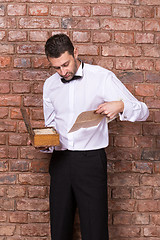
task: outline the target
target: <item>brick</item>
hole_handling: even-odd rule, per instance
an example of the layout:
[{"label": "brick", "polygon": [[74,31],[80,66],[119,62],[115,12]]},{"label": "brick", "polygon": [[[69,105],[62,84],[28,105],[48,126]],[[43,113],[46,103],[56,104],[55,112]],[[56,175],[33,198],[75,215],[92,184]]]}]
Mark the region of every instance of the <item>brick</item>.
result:
[{"label": "brick", "polygon": [[12,5],[14,4],[9,4],[7,7],[8,16],[9,15],[17,16],[26,15],[26,5],[24,4],[16,4]]},{"label": "brick", "polygon": [[160,71],[160,60],[158,60],[154,63],[156,64],[155,69],[158,71]]},{"label": "brick", "polygon": [[16,41],[20,42],[18,41],[22,42],[27,40],[27,32],[25,31],[15,30],[13,31],[9,31],[8,34],[8,41],[13,41],[18,42]]},{"label": "brick", "polygon": [[116,66],[116,69],[123,70],[129,70],[133,68],[133,60],[128,58],[116,58],[116,64],[115,62]]},{"label": "brick", "polygon": [[133,237],[134,240],[134,236],[137,240],[139,237],[141,232],[141,228],[140,227],[124,226],[118,226],[117,228],[117,225],[115,230],[112,226],[111,231],[111,238],[116,239],[123,237],[127,238],[125,237],[129,238],[128,239]]},{"label": "brick", "polygon": [[98,55],[99,51],[99,50],[98,46],[93,46],[95,45],[90,46],[84,45],[78,45],[77,48],[80,56],[81,55],[87,55],[85,54],[90,55],[94,55],[94,56]]},{"label": "brick", "polygon": [[133,164],[133,168],[132,171],[134,172],[136,172],[139,173],[137,172],[142,173],[152,173],[153,171],[153,163],[143,162],[141,162],[137,161],[139,162],[134,162]]},{"label": "brick", "polygon": [[0,143],[0,145],[5,145],[6,143],[6,135],[5,134],[1,134]]},{"label": "brick", "polygon": [[154,167],[154,172],[156,173],[160,173],[160,163],[159,162],[155,162]]},{"label": "brick", "polygon": [[20,108],[11,108],[10,111],[10,118],[13,119],[22,119],[22,115],[20,111]]},{"label": "brick", "polygon": [[156,212],[157,210],[158,205],[156,201],[154,200],[139,200],[137,203],[137,208],[139,212]]},{"label": "brick", "polygon": [[160,73],[158,72],[147,72],[146,75],[146,80],[147,82],[158,83],[160,82]]},{"label": "brick", "polygon": [[32,186],[28,187],[28,194],[29,198],[46,198],[47,196],[47,187],[41,186]]},{"label": "brick", "polygon": [[159,183],[160,177],[157,173],[156,175],[151,176],[151,175],[142,176],[141,180],[141,184],[145,186],[153,186],[151,187],[156,186],[154,187],[160,186],[160,181]]},{"label": "brick", "polygon": [[33,109],[31,112],[32,119],[35,120],[43,120],[44,118],[43,110],[41,109]]},{"label": "brick", "polygon": [[14,67],[17,68],[30,68],[31,67],[31,63],[30,58],[15,58],[14,61]]},{"label": "brick", "polygon": [[160,4],[160,0],[141,0],[141,4],[146,5],[159,5]]},{"label": "brick", "polygon": [[[35,83],[33,86],[32,92],[36,94],[37,93],[42,94],[43,92],[43,82],[41,83],[40,81],[39,83]],[[37,118],[37,120],[38,120],[38,119]],[[40,119],[39,118],[39,120],[40,120]]]},{"label": "brick", "polygon": [[48,236],[49,232],[49,228],[48,224],[42,223],[44,224],[40,223],[42,224],[38,223],[40,224],[30,224],[22,225],[21,229],[22,235],[23,236]]},{"label": "brick", "polygon": [[44,28],[45,29],[53,29],[61,27],[59,25],[59,21],[57,19],[45,18],[43,19],[35,17],[33,18],[20,18],[19,23],[19,27],[25,29],[31,28],[38,29]]},{"label": "brick", "polygon": [[43,81],[49,77],[50,77],[50,73],[47,71],[37,71],[39,70],[35,71],[31,71],[31,70],[29,71],[25,70],[27,71],[23,71],[23,80],[28,80],[30,81],[35,80],[33,81],[37,80],[41,80]]},{"label": "brick", "polygon": [[134,188],[134,192],[133,195],[134,193],[134,198],[137,199],[152,199],[153,197],[153,191],[152,187],[148,188],[150,187],[137,187],[139,188]]},{"label": "brick", "polygon": [[127,132],[127,135],[131,135],[131,136],[140,134],[141,132],[141,125],[140,127],[139,123],[134,123],[134,124],[130,122],[116,122],[115,124],[109,127],[110,133],[110,134],[112,133],[113,134],[117,134],[117,132],[122,135],[124,134],[124,136]]},{"label": "brick", "polygon": [[1,4],[3,5],[0,5],[0,16],[4,16],[5,14],[5,5]]},{"label": "brick", "polygon": [[112,58],[104,57],[99,58],[101,59],[94,57],[94,64],[98,65],[111,70],[112,68],[113,70],[113,59]]},{"label": "brick", "polygon": [[157,227],[153,226],[151,227],[145,227],[144,230],[144,236],[148,236],[147,237],[149,236],[152,237],[160,237],[160,227]]},{"label": "brick", "polygon": [[8,162],[5,160],[1,160],[0,165],[0,172],[4,172],[8,171]]},{"label": "brick", "polygon": [[11,212],[9,215],[9,222],[12,223],[27,223],[28,218],[28,214],[22,211],[18,211],[16,212]]},{"label": "brick", "polygon": [[82,32],[83,31],[74,31],[73,34],[73,41],[76,42],[89,42],[90,40],[90,33],[86,31]]},{"label": "brick", "polygon": [[122,56],[126,57],[137,56],[141,56],[141,48],[138,46],[132,47],[134,46],[127,46],[115,44],[109,44],[105,46],[102,46],[102,56],[118,56],[122,57]]},{"label": "brick", "polygon": [[17,21],[15,20],[17,20],[15,16],[13,17],[9,16],[11,17],[6,18],[6,28],[9,29],[16,29],[17,27]]},{"label": "brick", "polygon": [[147,30],[152,31],[160,31],[160,20],[146,20],[145,23],[145,30],[146,30],[149,31]]},{"label": "brick", "polygon": [[123,173],[122,174],[110,175],[109,179],[108,181],[109,185],[114,186],[139,186],[139,176],[137,174],[133,174]]},{"label": "brick", "polygon": [[126,33],[122,32],[118,32],[116,33],[115,31],[114,40],[115,38],[115,42],[120,43],[134,43],[134,33],[132,32],[124,32]]},{"label": "brick", "polygon": [[135,86],[135,95],[144,96],[154,96],[155,94],[155,85],[153,84],[141,84],[141,83]]},{"label": "brick", "polygon": [[[99,29],[100,25],[99,21],[98,19],[90,18],[84,19],[82,18],[78,20],[74,19],[76,20],[74,20],[70,18],[62,18],[61,25],[62,29],[72,28],[78,30],[76,29],[90,30],[95,29],[93,30]],[[85,25],[85,29],[84,27]]]},{"label": "brick", "polygon": [[140,58],[142,59],[135,59],[134,63],[135,67],[135,69],[139,70],[143,70],[152,71],[154,68],[154,64],[153,60],[148,59],[144,59]]},{"label": "brick", "polygon": [[26,83],[22,82],[24,83],[15,83],[12,85],[12,89],[13,93],[30,93],[31,91],[31,84],[30,83]]},{"label": "brick", "polygon": [[122,136],[118,135],[120,136],[115,136],[114,141],[114,146],[121,147],[133,147],[134,145],[133,137],[131,136]]},{"label": "brick", "polygon": [[110,5],[104,4],[106,5],[99,5],[93,6],[92,12],[93,10],[93,16],[111,16],[112,12],[111,5]]},{"label": "brick", "polygon": [[90,6],[86,6],[88,5],[84,6],[73,6],[72,9],[72,16],[77,17],[75,16],[80,16],[83,17],[81,16],[89,17],[91,14],[91,10]]},{"label": "brick", "polygon": [[135,9],[134,15],[136,16],[134,17],[141,18],[153,18],[154,16],[154,7],[148,6],[137,6]]},{"label": "brick", "polygon": [[3,39],[7,36],[6,35],[5,31],[0,30],[0,40],[5,40]]},{"label": "brick", "polygon": [[0,131],[9,132],[7,131],[11,132],[9,131],[14,132],[16,131],[16,122],[8,120],[4,120],[6,121],[0,121]]},{"label": "brick", "polygon": [[8,185],[12,184],[15,184],[16,182],[16,174],[1,173],[0,180],[0,184],[10,184]]},{"label": "brick", "polygon": [[102,43],[109,42],[111,39],[111,34],[107,32],[102,32],[94,31],[93,36],[93,42],[95,42],[99,43],[97,42]]},{"label": "brick", "polygon": [[34,198],[30,199],[26,199],[22,198],[24,199],[18,199],[17,202],[17,210],[21,210],[25,211],[23,210],[32,211],[48,211],[49,209],[49,205],[48,200],[44,199],[32,199]]},{"label": "brick", "polygon": [[0,67],[2,68],[9,67],[11,64],[11,57],[5,56],[1,56],[0,59]]},{"label": "brick", "polygon": [[6,23],[6,19],[4,17],[0,17],[0,30],[2,28],[6,28],[7,24]]},{"label": "brick", "polygon": [[17,47],[17,53],[20,54],[44,54],[44,46],[43,46],[39,44],[22,44],[18,46]]},{"label": "brick", "polygon": [[48,172],[48,168],[49,168],[48,164],[46,164],[46,162],[42,160],[43,161],[35,160],[31,162],[30,166],[30,170],[33,172],[46,172],[47,173]]},{"label": "brick", "polygon": [[160,138],[158,137],[157,136],[156,143],[157,148],[160,148]]},{"label": "brick", "polygon": [[5,147],[0,146],[0,158],[7,158],[7,148]]},{"label": "brick", "polygon": [[102,20],[101,27],[103,29],[110,30],[127,31],[131,30],[134,31],[138,30],[141,31],[142,29],[142,22],[139,20],[124,19],[120,19],[116,18],[118,19],[106,19]]},{"label": "brick", "polygon": [[3,236],[13,236],[14,234],[15,229],[16,227],[12,225],[7,225],[9,224],[0,226],[0,235]]},{"label": "brick", "polygon": [[107,148],[107,158],[110,160],[129,160],[127,161],[133,160],[140,159],[141,155],[141,151],[140,149],[130,148],[125,148],[125,150],[124,152],[124,148],[114,148],[114,151],[113,148]]},{"label": "brick", "polygon": [[38,42],[47,41],[48,37],[49,39],[49,35],[48,31],[30,31],[29,36],[30,41],[34,41],[32,42],[37,41]]},{"label": "brick", "polygon": [[135,38],[136,43],[154,43],[154,34],[152,33],[136,33]]},{"label": "brick", "polygon": [[39,212],[41,213],[37,212],[30,212],[28,215],[28,221],[30,222],[37,223],[41,223],[39,222],[43,223],[41,222],[45,223],[49,222],[49,216],[50,218],[49,213],[50,212]]},{"label": "brick", "polygon": [[149,97],[147,98],[146,98],[145,102],[150,109],[153,108],[158,109],[160,105],[160,99],[158,99],[154,98],[156,99]]},{"label": "brick", "polygon": [[35,95],[33,96],[28,96],[24,97],[24,106],[28,106],[27,107],[29,106],[36,107],[42,107],[42,96]]},{"label": "brick", "polygon": [[160,17],[160,7],[158,7],[157,10],[157,17]]},{"label": "brick", "polygon": [[45,186],[49,185],[49,178],[48,174],[39,174],[41,173],[32,174],[22,173],[24,174],[19,174],[19,183],[22,184],[27,185],[25,184],[32,185]]},{"label": "brick", "polygon": [[[7,197],[10,198],[20,197],[24,197],[26,193],[26,191],[25,187],[16,185],[17,186],[9,186],[7,189]],[[11,216],[16,216],[14,214]]]},{"label": "brick", "polygon": [[147,147],[150,148],[148,147],[152,148],[154,143],[154,138],[151,136],[137,136],[139,135],[135,136],[134,141],[135,139],[135,146],[138,146],[143,148]]},{"label": "brick", "polygon": [[27,161],[19,160],[21,161],[17,160],[12,160],[14,161],[10,161],[10,171],[13,172],[17,172],[15,171],[21,172],[25,172],[29,170],[29,163]]},{"label": "brick", "polygon": [[136,213],[132,215],[134,216],[133,217],[132,220],[135,225],[148,225],[150,221],[150,217],[149,214],[145,213]]},{"label": "brick", "polygon": [[20,80],[21,73],[19,72],[21,71],[15,70],[2,71],[4,70],[0,71],[0,80],[5,80],[16,81]]},{"label": "brick", "polygon": [[19,158],[18,157],[18,148],[17,147],[9,146],[8,149],[8,158],[15,159]]},{"label": "brick", "polygon": [[120,224],[126,225],[130,225],[132,220],[132,214],[130,213],[115,213],[113,216],[113,224],[116,225],[120,225],[118,224],[122,225]]},{"label": "brick", "polygon": [[155,33],[155,42],[156,44],[160,44],[160,33]]},{"label": "brick", "polygon": [[149,149],[144,149],[142,152],[141,159],[144,160],[158,160],[156,161],[160,160],[160,156],[159,155],[160,151],[155,149],[155,150],[150,149],[148,150]]},{"label": "brick", "polygon": [[7,216],[6,212],[0,211],[0,222],[6,222],[7,218]]},{"label": "brick", "polygon": [[21,98],[20,96],[6,95],[2,97],[0,95],[0,106],[20,106]]},{"label": "brick", "polygon": [[131,172],[132,170],[132,164],[129,160],[129,162],[123,161],[117,161],[116,163],[115,161],[114,168],[114,172],[122,172],[120,173],[125,172]]},{"label": "brick", "polygon": [[136,201],[132,199],[124,199],[122,200],[118,200],[120,201],[115,200],[111,200],[109,203],[109,204],[108,208],[112,210],[113,212],[116,211],[125,211],[132,212],[136,209],[135,208]]},{"label": "brick", "polygon": [[1,198],[0,201],[1,210],[8,211],[13,211],[14,209],[14,200],[13,199],[9,199]]},{"label": "brick", "polygon": [[34,16],[47,16],[49,13],[48,5],[42,4],[38,5],[33,5],[29,6],[28,13],[29,11],[29,15]]},{"label": "brick", "polygon": [[128,187],[124,186],[126,187],[114,187],[112,191],[112,198],[115,199],[127,199],[131,198],[131,189],[132,188]]},{"label": "brick", "polygon": [[153,213],[151,215],[150,214],[151,224],[158,225],[160,224],[160,214],[158,213]]},{"label": "brick", "polygon": [[160,121],[160,112],[158,111],[159,112],[155,112],[155,122],[159,123]]},{"label": "brick", "polygon": [[9,82],[1,82],[0,85],[0,93],[5,94],[10,92],[10,86]]},{"label": "brick", "polygon": [[55,6],[51,6],[50,13],[51,11],[51,15],[56,16],[69,16],[70,14],[70,7],[69,6],[65,6],[65,9],[63,5],[53,5]]},{"label": "brick", "polygon": [[156,58],[160,57],[160,55],[159,46],[153,45],[147,45],[145,46],[146,45],[143,46],[144,56],[150,57],[154,57]]},{"label": "brick", "polygon": [[114,17],[121,17],[128,18],[132,17],[132,8],[127,6],[120,6],[116,5],[118,6],[113,6],[112,11],[113,18]]},{"label": "brick", "polygon": [[50,64],[46,57],[44,56],[40,56],[42,57],[34,57],[31,59],[33,67],[34,68],[42,68],[40,69],[45,68],[49,68]]},{"label": "brick", "polygon": [[124,83],[128,83],[129,81],[129,83],[142,82],[144,81],[144,76],[142,72],[132,72],[126,71],[124,72],[123,72],[117,75],[120,80]]},{"label": "brick", "polygon": [[13,45],[5,44],[0,44],[0,53],[3,54],[13,54],[14,53],[14,49]]}]

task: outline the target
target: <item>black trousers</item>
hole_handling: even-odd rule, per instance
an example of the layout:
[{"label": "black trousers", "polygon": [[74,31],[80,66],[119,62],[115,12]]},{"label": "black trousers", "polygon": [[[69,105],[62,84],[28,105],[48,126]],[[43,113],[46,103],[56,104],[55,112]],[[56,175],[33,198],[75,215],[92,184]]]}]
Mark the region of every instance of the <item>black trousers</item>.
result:
[{"label": "black trousers", "polygon": [[63,151],[54,151],[51,159],[49,171],[51,177],[50,192],[50,209],[51,231],[51,240],[72,240],[72,235],[75,212],[76,208],[78,207],[82,240],[108,240],[108,216],[107,193],[107,166],[106,155],[104,149],[98,149],[100,150],[82,151],[71,151],[67,150]]}]

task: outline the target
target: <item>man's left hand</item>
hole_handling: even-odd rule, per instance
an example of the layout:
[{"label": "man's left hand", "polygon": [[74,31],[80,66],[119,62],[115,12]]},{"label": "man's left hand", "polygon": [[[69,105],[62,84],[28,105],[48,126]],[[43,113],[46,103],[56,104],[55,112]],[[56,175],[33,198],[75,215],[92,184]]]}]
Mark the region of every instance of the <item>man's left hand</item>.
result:
[{"label": "man's left hand", "polygon": [[123,101],[113,101],[109,102],[106,102],[102,104],[99,105],[95,111],[95,113],[102,114],[103,114],[110,118],[110,119],[114,118],[117,114],[123,112],[124,108],[124,104]]}]

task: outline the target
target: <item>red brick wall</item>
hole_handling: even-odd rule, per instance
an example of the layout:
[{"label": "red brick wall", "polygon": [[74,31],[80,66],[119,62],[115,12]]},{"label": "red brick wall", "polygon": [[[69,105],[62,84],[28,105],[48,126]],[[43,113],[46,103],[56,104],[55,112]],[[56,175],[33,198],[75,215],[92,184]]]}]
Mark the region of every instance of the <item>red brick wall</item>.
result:
[{"label": "red brick wall", "polygon": [[[109,225],[111,240],[145,240],[156,240],[160,238],[160,164],[158,160],[160,160],[160,113],[159,109],[160,103],[160,59],[160,0],[4,0],[0,0],[0,128],[0,240],[49,240],[49,222],[48,201],[49,183],[48,166],[50,157],[26,145],[28,137],[19,109],[21,104],[28,108],[33,127],[43,126],[42,99],[42,87],[45,79],[52,73],[44,54],[44,46],[46,39],[54,33],[61,32],[67,33],[77,46],[82,59],[93,64],[98,64],[113,71],[136,97],[146,103],[150,109],[149,119],[143,123],[130,123],[115,121],[110,124],[110,145],[107,150],[108,158]],[[75,240],[80,240],[79,225],[77,218],[75,224]]]}]

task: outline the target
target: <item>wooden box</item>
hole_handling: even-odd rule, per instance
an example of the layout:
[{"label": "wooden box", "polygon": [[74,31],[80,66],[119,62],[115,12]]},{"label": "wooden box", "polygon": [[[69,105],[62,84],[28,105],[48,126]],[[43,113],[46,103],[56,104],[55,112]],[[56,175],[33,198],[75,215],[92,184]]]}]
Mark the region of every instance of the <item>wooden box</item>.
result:
[{"label": "wooden box", "polygon": [[50,127],[41,128],[33,129],[30,122],[29,117],[25,108],[21,108],[21,112],[28,132],[30,136],[31,141],[34,147],[41,147],[58,146],[59,144],[59,135],[54,128]]}]

